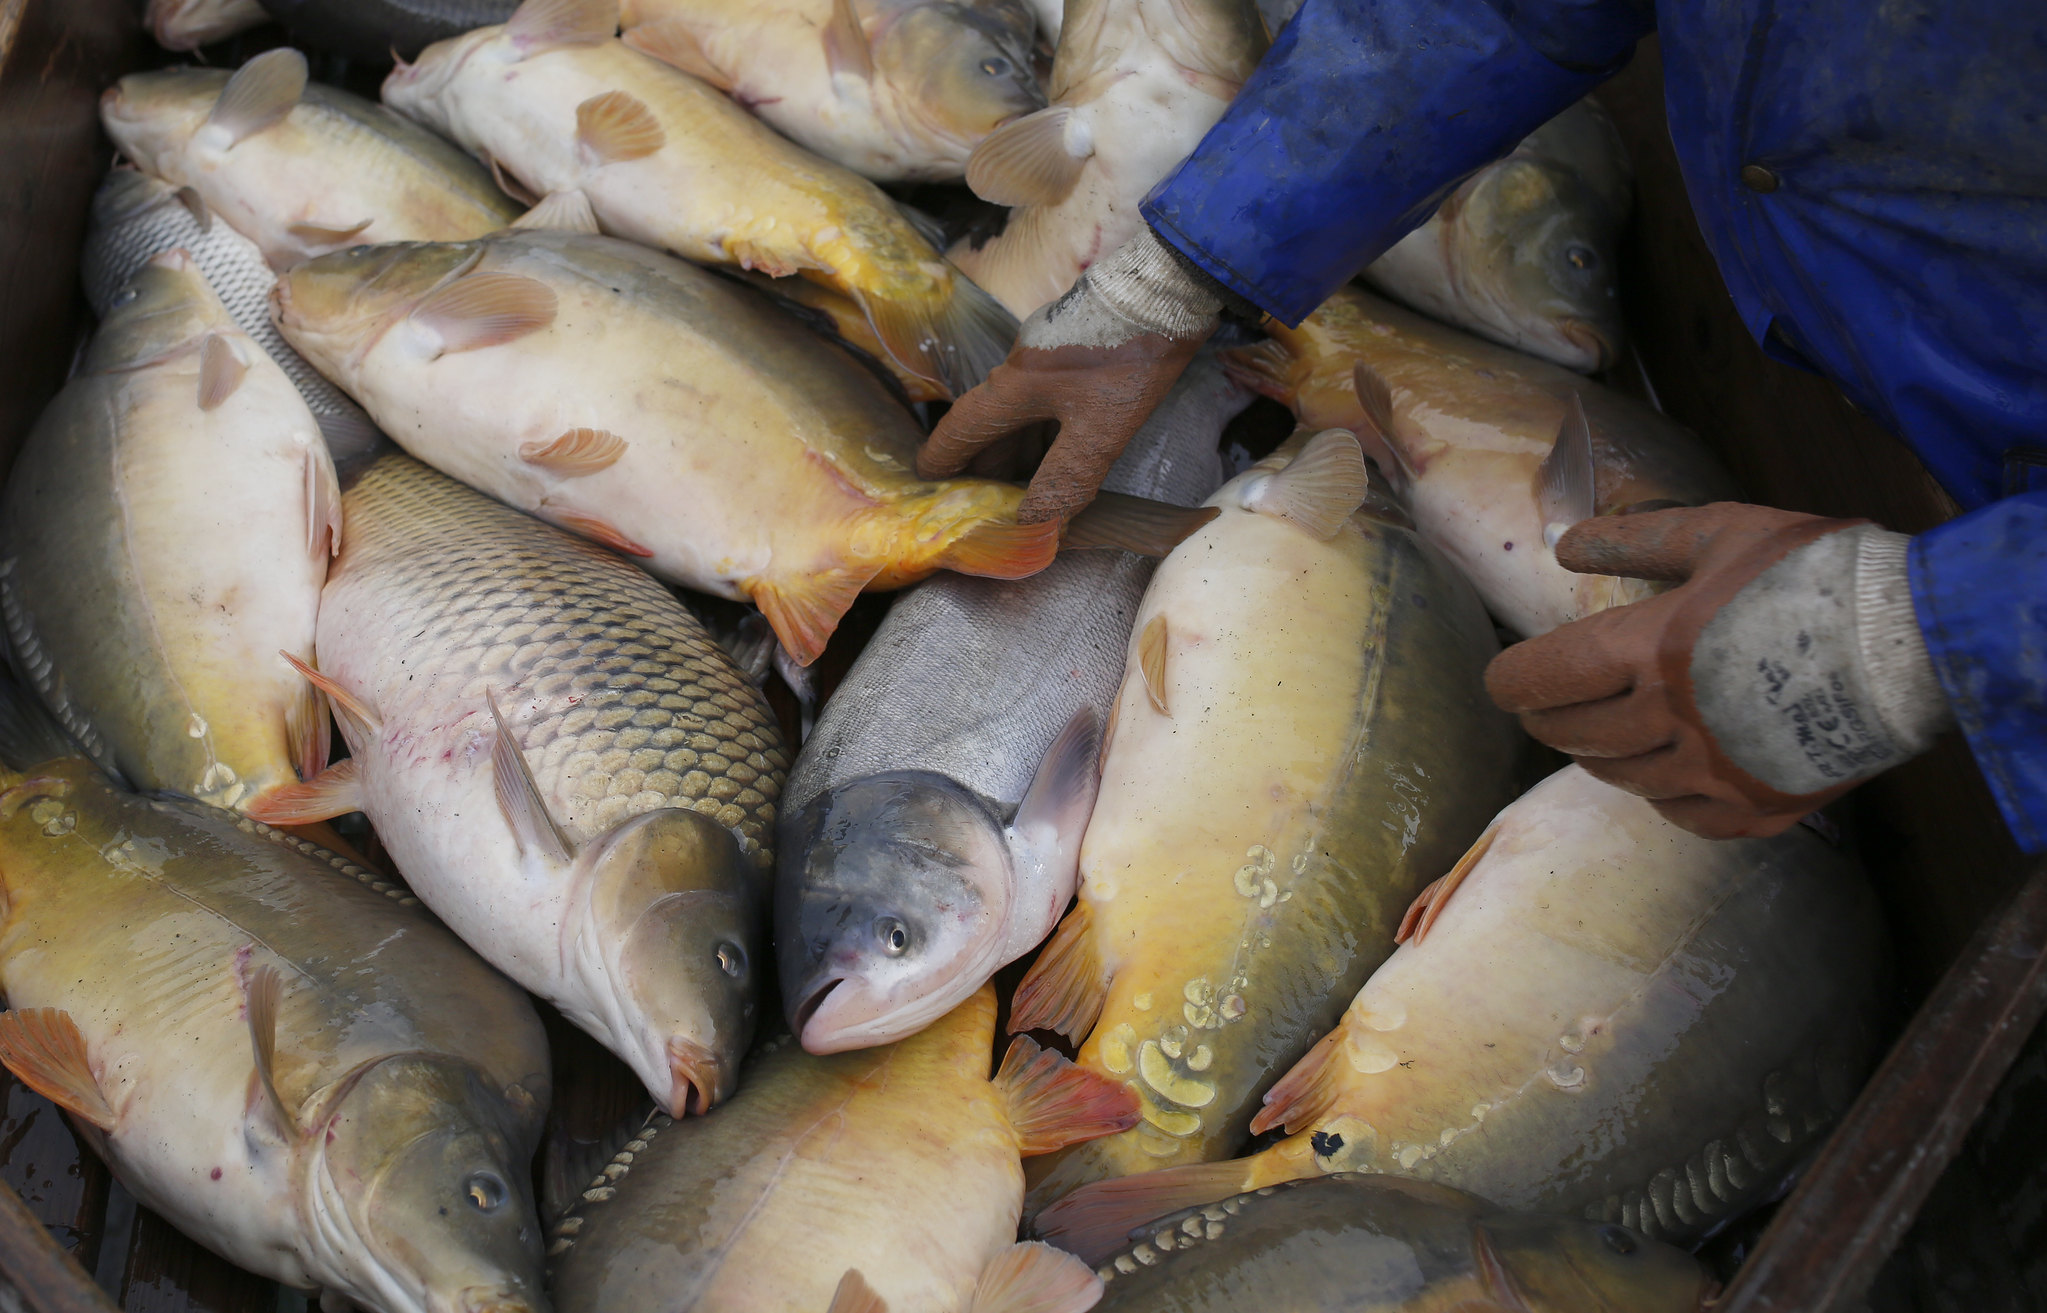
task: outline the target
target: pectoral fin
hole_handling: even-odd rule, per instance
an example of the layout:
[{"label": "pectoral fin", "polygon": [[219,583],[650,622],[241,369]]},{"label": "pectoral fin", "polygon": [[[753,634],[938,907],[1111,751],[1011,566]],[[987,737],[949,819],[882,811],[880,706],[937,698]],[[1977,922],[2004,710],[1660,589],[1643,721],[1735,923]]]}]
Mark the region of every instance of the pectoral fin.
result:
[{"label": "pectoral fin", "polygon": [[284,1102],[275,1085],[274,1069],[277,1017],[281,1001],[282,981],[274,967],[264,964],[250,973],[244,985],[246,1017],[251,1039],[257,1076],[274,1123],[286,1139],[295,1138],[297,1131],[296,1116]]},{"label": "pectoral fin", "polygon": [[993,1081],[1003,1098],[1023,1156],[1033,1156],[1129,1129],[1137,1124],[1140,1114],[1138,1099],[1129,1086],[1080,1067],[1056,1051],[1045,1049],[1025,1034],[1014,1038]]},{"label": "pectoral fin", "polygon": [[643,102],[626,92],[614,90],[587,99],[577,106],[577,141],[580,148],[594,163],[601,165],[631,161],[653,154],[666,145],[665,133],[657,119]]},{"label": "pectoral fin", "polygon": [[578,188],[551,193],[512,223],[510,228],[526,230],[534,229],[560,231],[593,235],[599,234],[601,230],[586,193]]},{"label": "pectoral fin", "polygon": [[537,850],[561,863],[572,859],[574,848],[553,819],[516,738],[501,714],[493,693],[486,691],[486,701],[496,733],[492,751],[494,789],[498,805],[514,832],[522,850]]},{"label": "pectoral fin", "polygon": [[337,714],[345,721],[350,721],[364,738],[374,737],[381,729],[381,721],[374,709],[338,684],[289,652],[280,650],[280,655],[319,690],[327,695]]},{"label": "pectoral fin", "polygon": [[808,666],[819,657],[846,611],[878,571],[842,568],[770,581],[753,581],[749,594],[767,620],[785,651],[801,666]]},{"label": "pectoral fin", "polygon": [[1042,940],[1070,900],[1078,879],[1079,849],[1099,791],[1099,721],[1092,706],[1082,706],[1043,756],[1006,835],[1019,877],[1019,904],[1026,913],[1012,922],[1005,960],[1014,960]]},{"label": "pectoral fin", "polygon": [[606,430],[578,427],[566,431],[550,442],[528,442],[520,446],[519,453],[522,460],[565,478],[582,477],[600,472],[615,463],[628,450],[625,440]]},{"label": "pectoral fin", "polygon": [[641,558],[651,558],[655,552],[627,535],[602,517],[574,511],[543,508],[544,518],[575,534],[592,540],[621,554]]},{"label": "pectoral fin", "polygon": [[0,1063],[25,1084],[81,1120],[108,1132],[115,1127],[116,1117],[93,1072],[83,1036],[69,1013],[58,1008],[0,1012]]},{"label": "pectoral fin", "polygon": [[1087,1265],[1075,1256],[1035,1240],[1012,1245],[992,1258],[982,1271],[963,1313],[1083,1313],[1100,1301],[1104,1284]]},{"label": "pectoral fin", "polygon": [[298,104],[308,80],[306,57],[295,49],[284,47],[265,52],[248,61],[232,75],[208,115],[207,126],[223,128],[229,135],[232,146],[283,119]]},{"label": "pectoral fin", "polygon": [[554,48],[600,43],[613,37],[618,29],[619,0],[525,0],[506,23],[505,32],[524,59]]},{"label": "pectoral fin", "polygon": [[289,225],[288,231],[302,242],[309,246],[342,244],[364,232],[374,222],[374,218],[365,218],[349,226],[324,225],[310,222],[300,222]]},{"label": "pectoral fin", "polygon": [[1011,1033],[1037,1029],[1053,1031],[1078,1044],[1093,1027],[1102,1009],[1111,974],[1102,966],[1092,934],[1091,911],[1083,900],[1064,918],[1015,992],[1008,1027]]},{"label": "pectoral fin", "polygon": [[549,326],[557,314],[557,299],[552,290],[538,280],[511,274],[484,272],[461,277],[425,297],[413,310],[409,318],[434,332],[441,341],[440,354],[478,349],[509,342]]},{"label": "pectoral fin", "polygon": [[302,684],[300,694],[287,711],[286,726],[287,749],[301,780],[312,780],[325,770],[331,753],[331,718],[326,697],[316,686]]},{"label": "pectoral fin", "polygon": [[198,403],[200,410],[210,412],[222,404],[237,390],[248,371],[248,366],[239,356],[232,343],[217,333],[208,333],[201,346]]},{"label": "pectoral fin", "polygon": [[823,29],[822,39],[829,72],[833,76],[844,74],[867,80],[872,78],[874,70],[871,46],[852,0],[832,0],[830,15]]},{"label": "pectoral fin", "polygon": [[363,809],[358,759],[350,757],[313,775],[301,783],[281,785],[265,791],[248,804],[244,811],[252,818],[274,826],[298,826],[326,820]]},{"label": "pectoral fin", "polygon": [[1415,472],[1395,441],[1391,386],[1369,363],[1358,361],[1353,366],[1353,383],[1361,414],[1356,434],[1367,455],[1378,461],[1389,478],[1398,477],[1404,490],[1415,482]]},{"label": "pectoral fin", "polygon": [[1581,395],[1573,389],[1555,442],[1538,470],[1537,491],[1545,542],[1551,549],[1566,530],[1596,514],[1596,474],[1589,427]]},{"label": "pectoral fin", "polygon": [[654,22],[638,25],[626,31],[623,37],[625,44],[727,93],[732,90],[732,80],[710,60],[693,32],[681,17],[671,17]]},{"label": "pectoral fin", "polygon": [[848,1269],[842,1277],[826,1313],[888,1313],[888,1305],[871,1288],[857,1269]]},{"label": "pectoral fin", "polygon": [[1299,1128],[1317,1119],[1330,1109],[1342,1082],[1338,1067],[1349,1067],[1342,1059],[1342,1051],[1348,1039],[1347,1023],[1339,1023],[1286,1073],[1263,1097],[1263,1105],[1250,1123],[1254,1134],[1261,1134],[1274,1127]]},{"label": "pectoral fin", "polygon": [[1170,635],[1168,623],[1164,614],[1154,615],[1140,633],[1137,648],[1138,662],[1148,699],[1160,714],[1170,716],[1166,678]]},{"label": "pectoral fin", "polygon": [[342,521],[341,493],[335,468],[328,452],[308,445],[304,454],[304,473],[307,510],[307,552],[314,557],[338,555],[341,543]]},{"label": "pectoral fin", "polygon": [[1395,935],[1396,944],[1421,943],[1440,917],[1450,898],[1488,851],[1498,832],[1496,826],[1489,828],[1445,875],[1432,882],[1415,899],[1405,913]]},{"label": "pectoral fin", "polygon": [[1369,490],[1369,478],[1358,439],[1347,430],[1331,429],[1315,434],[1285,468],[1252,485],[1243,498],[1244,509],[1289,520],[1321,540],[1332,539],[1365,500]]},{"label": "pectoral fin", "polygon": [[1093,150],[1075,151],[1071,146],[1072,110],[1055,105],[1004,124],[981,141],[969,156],[965,178],[970,189],[984,200],[1007,206],[1054,205],[1069,196]]}]

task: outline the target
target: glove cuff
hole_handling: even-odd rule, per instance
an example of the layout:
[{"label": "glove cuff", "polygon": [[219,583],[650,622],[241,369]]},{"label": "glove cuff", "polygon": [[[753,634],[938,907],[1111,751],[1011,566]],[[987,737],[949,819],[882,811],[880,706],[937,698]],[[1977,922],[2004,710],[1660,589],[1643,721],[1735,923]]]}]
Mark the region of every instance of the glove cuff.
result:
[{"label": "glove cuff", "polygon": [[1019,337],[1019,346],[1048,349],[1065,346],[1107,347],[1152,334],[1177,341],[1198,340],[1213,328],[1222,308],[1221,298],[1167,248],[1146,226],[1133,238],[1087,270],[1066,294],[1029,317]]},{"label": "glove cuff", "polygon": [[1910,536],[1872,528],[1860,531],[1855,567],[1856,640],[1864,677],[1877,715],[1905,755],[1915,755],[1929,747],[1936,736],[1952,724],[1952,712],[1938,680],[1920,628],[1910,592],[1907,563]]}]

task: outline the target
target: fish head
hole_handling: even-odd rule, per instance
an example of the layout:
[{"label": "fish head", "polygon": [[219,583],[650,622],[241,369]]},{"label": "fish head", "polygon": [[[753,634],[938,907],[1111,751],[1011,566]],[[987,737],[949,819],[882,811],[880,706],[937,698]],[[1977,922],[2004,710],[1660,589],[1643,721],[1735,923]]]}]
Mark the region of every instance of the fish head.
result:
[{"label": "fish head", "polygon": [[412,63],[399,59],[379,90],[382,103],[408,118],[444,132],[448,126],[443,97],[460,74],[474,62],[508,65],[525,57],[502,26],[481,27],[428,45]]},{"label": "fish head", "polygon": [[1478,1245],[1491,1249],[1491,1265],[1506,1272],[1531,1313],[1572,1313],[1585,1309],[1625,1309],[1642,1313],[1696,1313],[1719,1289],[1707,1271],[1691,1254],[1618,1224],[1591,1222],[1557,1215],[1503,1213],[1490,1215],[1472,1229]]},{"label": "fish head", "polygon": [[493,1090],[475,1068],[442,1057],[414,1054],[387,1058],[360,1074],[325,1120],[323,1202],[338,1194],[346,1219],[330,1216],[313,1230],[342,1240],[331,1257],[378,1306],[435,1313],[546,1313],[540,1227],[525,1165],[532,1137],[518,1134],[505,1096]]},{"label": "fish head", "polygon": [[191,256],[181,247],[152,257],[116,296],[81,365],[85,373],[102,373],[139,367],[196,346],[208,332],[222,330],[240,337]]},{"label": "fish head", "polygon": [[751,866],[732,832],[710,816],[673,806],[632,817],[579,857],[585,868],[593,931],[603,956],[605,978],[590,985],[609,994],[609,1010],[620,1020],[614,1028],[615,1051],[641,1076],[651,1094],[673,1116],[707,1111],[735,1091],[738,1067],[755,1029],[760,912]]},{"label": "fish head", "polygon": [[351,247],[300,263],[280,276],[271,292],[271,316],[293,347],[329,377],[346,377],[347,367],[437,286],[471,269],[484,255],[480,242],[460,243],[395,243]]},{"label": "fish head", "polygon": [[161,177],[180,171],[168,166],[188,148],[206,122],[227,83],[229,75],[224,71],[183,68],[129,74],[116,82],[101,96],[101,120],[118,151],[145,171]]},{"label": "fish head", "polygon": [[831,1053],[890,1043],[916,1033],[971,995],[998,966],[1012,886],[1011,859],[1003,828],[982,802],[953,780],[930,772],[899,772],[863,777],[814,798],[790,830],[802,838],[782,845],[776,897],[776,938],[784,1002],[790,1025],[808,1052]]},{"label": "fish head", "polygon": [[949,137],[974,144],[1005,122],[1045,107],[1046,100],[1032,69],[1029,41],[998,20],[970,6],[943,1],[909,6],[874,39],[877,75],[904,92],[919,114]]},{"label": "fish head", "polygon": [[1621,222],[1608,206],[1571,172],[1546,160],[1510,157],[1484,172],[1456,197],[1456,239],[1469,299],[1510,344],[1584,373],[1605,369],[1617,359],[1623,333],[1614,256]]}]

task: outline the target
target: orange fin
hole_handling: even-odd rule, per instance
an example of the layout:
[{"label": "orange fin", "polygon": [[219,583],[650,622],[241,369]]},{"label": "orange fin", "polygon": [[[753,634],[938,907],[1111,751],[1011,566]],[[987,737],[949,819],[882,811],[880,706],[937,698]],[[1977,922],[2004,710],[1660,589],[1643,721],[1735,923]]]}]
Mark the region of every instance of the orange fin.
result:
[{"label": "orange fin", "polygon": [[250,973],[244,985],[246,1017],[251,1039],[257,1076],[279,1130],[289,1137],[296,1133],[296,1120],[277,1089],[274,1077],[275,1045],[278,1012],[281,1002],[282,982],[275,968],[266,963]]},{"label": "orange fin", "polygon": [[1104,1002],[1110,976],[1099,961],[1092,935],[1091,911],[1083,900],[1064,918],[1015,992],[1007,1029],[1013,1034],[1028,1030],[1049,1030],[1078,1044],[1094,1026]]},{"label": "orange fin", "polygon": [[1139,1104],[1135,1093],[1126,1085],[1080,1067],[1056,1051],[1047,1050],[1025,1034],[1012,1040],[993,1082],[1006,1102],[1010,1122],[1017,1132],[1020,1153],[1026,1158],[1129,1129],[1139,1121]]},{"label": "orange fin", "polygon": [[1246,1190],[1249,1166],[1245,1160],[1226,1160],[1218,1162],[1189,1164],[1091,1183],[1074,1190],[1039,1213],[1031,1227],[1033,1232],[1091,1265],[1104,1262],[1132,1243],[1132,1233],[1146,1223],[1170,1213],[1230,1198]]},{"label": "orange fin", "polygon": [[1184,507],[1151,499],[1103,491],[1066,524],[1061,547],[1066,550],[1116,548],[1160,560],[1176,546],[1221,513],[1218,507]]},{"label": "orange fin", "polygon": [[238,388],[248,371],[248,366],[240,357],[231,343],[217,333],[209,333],[204,339],[200,353],[200,374],[198,390],[198,405],[202,411],[212,411],[225,402]]},{"label": "orange fin", "polygon": [[983,1269],[963,1313],[1083,1313],[1099,1302],[1103,1293],[1103,1281],[1075,1256],[1040,1242],[1028,1241],[1012,1245],[995,1255]]},{"label": "orange fin", "polygon": [[937,559],[938,567],[969,575],[1002,579],[1021,579],[1036,574],[1050,564],[1057,554],[1062,526],[1056,520],[1025,525],[1009,521],[985,521],[970,528],[941,552]]},{"label": "orange fin", "polygon": [[231,139],[231,146],[281,121],[299,102],[308,80],[308,66],[304,54],[285,46],[265,52],[249,60],[231,76],[208,115],[206,126],[225,128]]},{"label": "orange fin", "polygon": [[1148,699],[1159,713],[1170,717],[1166,680],[1169,641],[1170,637],[1168,622],[1162,613],[1154,616],[1146,625],[1139,636],[1138,647],[1139,665]]},{"label": "orange fin", "polygon": [[695,35],[681,17],[671,17],[654,22],[637,25],[627,30],[623,37],[625,44],[727,93],[732,90],[732,80],[709,59]]},{"label": "orange fin", "polygon": [[781,645],[799,666],[808,666],[820,656],[842,617],[876,572],[840,568],[775,582],[755,581],[749,589],[752,600],[760,608]]},{"label": "orange fin", "polygon": [[1005,206],[1052,205],[1063,201],[1072,192],[1093,149],[1077,155],[1067,144],[1073,111],[1065,106],[1052,106],[1010,121],[995,129],[972,150],[965,169],[966,185],[981,199]]},{"label": "orange fin", "polygon": [[823,28],[822,39],[829,75],[845,74],[870,80],[874,72],[872,49],[852,0],[831,0],[831,13]]},{"label": "orange fin", "polygon": [[645,558],[653,557],[654,551],[632,539],[607,521],[595,515],[548,508],[545,518],[571,532],[594,541],[624,555]]},{"label": "orange fin", "polygon": [[514,229],[560,231],[596,235],[602,231],[586,193],[579,188],[550,193],[508,226]]},{"label": "orange fin", "polygon": [[525,0],[506,23],[505,32],[524,58],[559,47],[602,43],[617,32],[620,0]]},{"label": "orange fin", "polygon": [[285,728],[288,753],[301,780],[311,780],[325,770],[331,753],[331,718],[325,696],[316,686],[304,684],[300,695],[287,710]]},{"label": "orange fin", "polygon": [[321,447],[309,446],[304,455],[305,490],[307,505],[307,552],[314,557],[338,555],[341,543],[342,523],[341,491],[331,455]]},{"label": "orange fin", "polygon": [[833,1299],[826,1313],[887,1313],[888,1307],[885,1301],[869,1287],[858,1269],[848,1269],[837,1286]]},{"label": "orange fin", "polygon": [[599,165],[625,162],[645,157],[659,151],[666,143],[665,131],[645,103],[624,91],[614,90],[591,97],[577,106],[577,144],[590,160]]},{"label": "orange fin", "polygon": [[409,317],[439,335],[442,354],[478,349],[510,342],[548,326],[555,318],[558,300],[552,290],[537,280],[513,274],[484,272],[461,277],[426,296]]},{"label": "orange fin", "polygon": [[1321,1117],[1333,1106],[1341,1076],[1334,1070],[1340,1052],[1347,1040],[1347,1022],[1341,1022],[1326,1035],[1285,1074],[1263,1097],[1263,1105],[1251,1121],[1252,1134],[1261,1134],[1277,1125],[1293,1131]]},{"label": "orange fin", "polygon": [[550,443],[528,442],[520,446],[519,455],[525,461],[566,478],[582,477],[600,472],[615,463],[627,451],[627,442],[615,434],[599,429],[577,427],[566,431]]},{"label": "orange fin", "polygon": [[1441,915],[1450,898],[1488,851],[1497,834],[1497,825],[1488,828],[1447,874],[1432,882],[1415,899],[1407,910],[1396,932],[1396,943],[1421,943]]},{"label": "orange fin", "polygon": [[1245,509],[1289,520],[1322,541],[1333,538],[1368,496],[1369,478],[1359,440],[1346,429],[1326,429],[1310,438],[1288,465],[1246,488],[1242,503]]},{"label": "orange fin", "polygon": [[280,655],[327,697],[339,716],[354,723],[364,737],[371,737],[381,731],[381,722],[376,712],[360,699],[288,651],[281,651]]},{"label": "orange fin", "polygon": [[347,227],[323,225],[310,222],[300,222],[289,225],[288,231],[307,245],[340,245],[362,233],[375,222],[373,218],[365,218]]},{"label": "orange fin", "polygon": [[1275,339],[1223,350],[1218,353],[1225,375],[1240,385],[1292,408],[1297,398],[1297,390],[1290,376],[1296,359],[1285,343]]},{"label": "orange fin", "polygon": [[492,691],[486,689],[485,698],[495,731],[492,756],[495,797],[502,813],[513,830],[522,850],[537,849],[559,862],[572,860],[574,847],[552,817],[514,732],[504,719]]},{"label": "orange fin", "polygon": [[10,1010],[0,1014],[0,1060],[19,1080],[78,1118],[104,1131],[112,1131],[117,1117],[93,1074],[84,1038],[69,1013],[55,1007],[31,1010]]},{"label": "orange fin", "polygon": [[251,818],[274,826],[295,826],[321,821],[363,809],[358,759],[351,757],[313,775],[302,783],[277,786],[258,795],[243,809]]}]

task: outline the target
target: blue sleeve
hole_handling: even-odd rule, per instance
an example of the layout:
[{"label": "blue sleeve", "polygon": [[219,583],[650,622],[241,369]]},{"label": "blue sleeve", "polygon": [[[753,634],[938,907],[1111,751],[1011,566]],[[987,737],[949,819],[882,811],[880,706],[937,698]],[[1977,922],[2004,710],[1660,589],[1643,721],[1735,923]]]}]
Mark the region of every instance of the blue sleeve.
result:
[{"label": "blue sleeve", "polygon": [[1224,115],[1193,152],[1147,197],[1141,212],[1157,234],[1233,293],[1294,326],[1348,279],[1427,218],[1445,195],[1474,170],[1507,154],[1523,137],[1588,92],[1625,62],[1636,41],[1654,26],[1649,0],[1307,0]]},{"label": "blue sleeve", "polygon": [[1911,587],[1919,621],[1938,675],[1962,730],[2021,849],[2033,853],[2047,851],[2047,490],[2006,498],[1916,536],[1909,555]]}]

